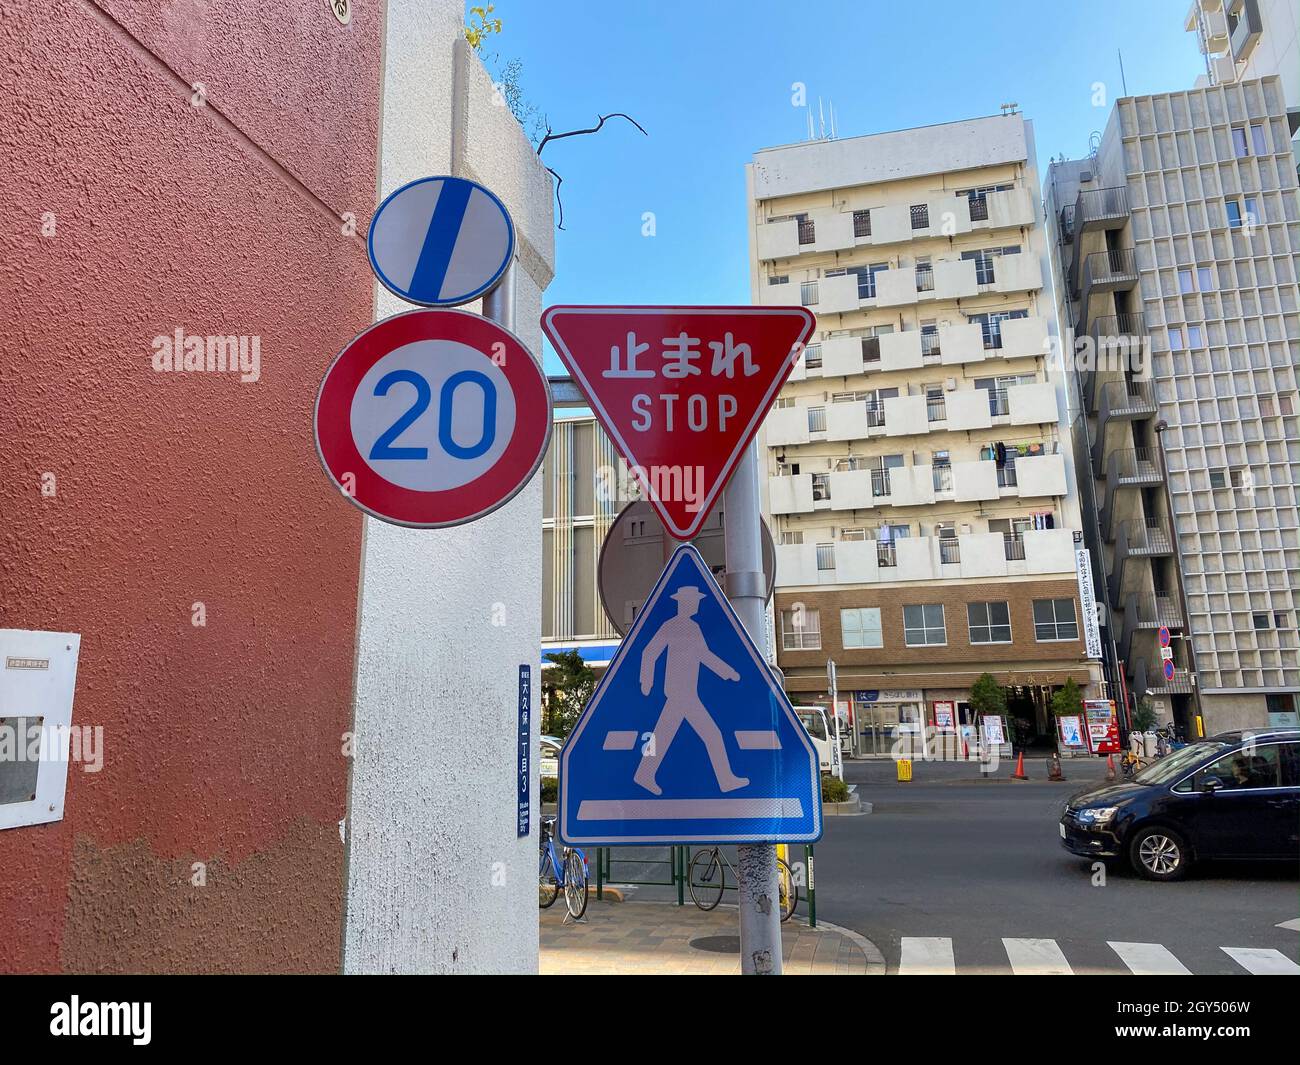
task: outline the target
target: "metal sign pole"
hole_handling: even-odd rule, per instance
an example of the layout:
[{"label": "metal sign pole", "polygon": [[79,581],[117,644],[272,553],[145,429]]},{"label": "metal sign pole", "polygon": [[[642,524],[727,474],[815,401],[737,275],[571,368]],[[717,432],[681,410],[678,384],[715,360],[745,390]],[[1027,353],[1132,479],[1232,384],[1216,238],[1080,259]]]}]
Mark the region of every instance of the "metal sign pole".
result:
[{"label": "metal sign pole", "polygon": [[515,281],[516,261],[512,258],[497,286],[484,296],[482,302],[482,310],[483,316],[513,331],[515,315]]},{"label": "metal sign pole", "polygon": [[[758,646],[762,646],[765,617],[766,585],[762,562],[757,453],[755,443],[750,443],[727,485],[724,497],[724,533],[727,595],[744,628]],[[782,970],[779,894],[775,848],[769,844],[750,844],[738,846],[741,974],[780,975]]]}]

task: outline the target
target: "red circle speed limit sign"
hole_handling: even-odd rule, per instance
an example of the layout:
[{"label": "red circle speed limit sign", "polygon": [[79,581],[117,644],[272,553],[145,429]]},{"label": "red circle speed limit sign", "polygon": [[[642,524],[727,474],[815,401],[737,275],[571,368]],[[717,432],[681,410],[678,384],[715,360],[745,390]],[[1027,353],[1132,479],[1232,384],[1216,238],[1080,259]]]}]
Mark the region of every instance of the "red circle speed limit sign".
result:
[{"label": "red circle speed limit sign", "polygon": [[524,344],[511,332],[482,316],[455,310],[416,310],[381,320],[353,339],[340,353],[324,376],[316,403],[314,423],[317,452],[326,471],[345,496],[367,513],[390,523],[425,529],[469,523],[503,505],[528,482],[542,461],[551,430],[551,394],[545,375]]}]

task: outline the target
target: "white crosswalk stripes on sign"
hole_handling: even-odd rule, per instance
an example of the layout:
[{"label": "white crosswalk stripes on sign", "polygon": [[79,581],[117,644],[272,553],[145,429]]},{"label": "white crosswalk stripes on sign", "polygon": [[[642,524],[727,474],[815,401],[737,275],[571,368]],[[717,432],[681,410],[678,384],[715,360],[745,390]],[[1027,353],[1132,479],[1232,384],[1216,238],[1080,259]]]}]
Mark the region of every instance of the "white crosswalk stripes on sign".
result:
[{"label": "white crosswalk stripes on sign", "polygon": [[1018,975],[1072,975],[1072,969],[1056,941],[1051,939],[1013,938],[1004,938],[1003,941],[1013,972]]},{"label": "white crosswalk stripes on sign", "polygon": [[1280,950],[1261,948],[1238,948],[1222,947],[1221,949],[1250,973],[1256,975],[1300,975],[1300,964],[1285,955]]},{"label": "white crosswalk stripes on sign", "polygon": [[902,975],[955,975],[955,967],[952,942],[951,938],[935,937],[903,937],[901,941],[901,958],[898,973]]},{"label": "white crosswalk stripes on sign", "polygon": [[1189,975],[1192,973],[1162,944],[1148,943],[1112,942],[1107,943],[1134,975]]}]

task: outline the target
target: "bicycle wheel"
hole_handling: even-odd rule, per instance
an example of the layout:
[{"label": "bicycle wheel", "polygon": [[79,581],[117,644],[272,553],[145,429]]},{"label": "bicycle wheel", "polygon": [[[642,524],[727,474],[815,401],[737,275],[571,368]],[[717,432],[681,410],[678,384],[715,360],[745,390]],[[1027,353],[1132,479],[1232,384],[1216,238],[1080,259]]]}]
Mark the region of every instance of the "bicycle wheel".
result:
[{"label": "bicycle wheel", "polygon": [[549,848],[544,848],[540,851],[539,870],[539,884],[538,888],[539,908],[544,909],[549,908],[557,899],[559,892],[559,886],[555,879],[553,867],[550,858]]},{"label": "bicycle wheel", "polygon": [[790,867],[784,860],[778,859],[778,890],[782,922],[788,921],[794,913],[798,902],[798,887]]},{"label": "bicycle wheel", "polygon": [[564,859],[564,890],[566,906],[571,916],[576,920],[583,916],[588,903],[589,887],[585,863],[577,850],[568,850]]},{"label": "bicycle wheel", "polygon": [[717,849],[701,850],[695,854],[690,867],[688,885],[692,899],[700,910],[709,911],[716,907],[721,900],[724,888],[723,868]]}]

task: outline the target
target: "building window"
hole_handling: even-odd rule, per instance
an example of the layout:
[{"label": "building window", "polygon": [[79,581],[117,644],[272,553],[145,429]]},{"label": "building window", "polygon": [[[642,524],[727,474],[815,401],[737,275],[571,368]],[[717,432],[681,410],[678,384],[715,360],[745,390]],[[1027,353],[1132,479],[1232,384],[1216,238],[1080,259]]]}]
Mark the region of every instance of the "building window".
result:
[{"label": "building window", "polygon": [[790,409],[796,407],[796,401],[794,397],[778,397],[775,403],[776,409]]},{"label": "building window", "polygon": [[853,268],[850,272],[855,273],[858,279],[858,299],[871,299],[876,297],[876,276],[879,272],[889,269],[889,263],[878,263],[863,267]]},{"label": "building window", "polygon": [[842,645],[845,649],[883,648],[883,639],[880,608],[858,608],[840,609]]},{"label": "building window", "polygon": [[977,602],[968,604],[968,616],[969,638],[971,644],[1008,643],[1012,640],[1008,602]]},{"label": "building window", "polygon": [[1178,269],[1178,279],[1179,293],[1186,294],[1194,292],[1195,288],[1193,278],[1193,273],[1191,269]]},{"label": "building window", "polygon": [[903,609],[905,642],[909,646],[946,645],[946,629],[944,615],[944,608],[942,604],[925,604],[923,605],[905,605]]},{"label": "building window", "polygon": [[789,283],[789,275],[773,275],[768,278],[768,283],[770,286],[781,285]]},{"label": "building window", "polygon": [[1289,629],[1290,625],[1288,612],[1280,611],[1273,613],[1274,627],[1280,630]]},{"label": "building window", "polygon": [[818,284],[814,281],[810,282],[802,282],[800,289],[801,304],[804,306],[811,306],[816,305],[819,301]]},{"label": "building window", "polygon": [[783,531],[781,535],[781,541],[782,545],[803,545],[803,531]]},{"label": "building window", "polygon": [[1247,145],[1246,130],[1244,127],[1233,127],[1231,131],[1234,153],[1237,158],[1244,158],[1249,154]]},{"label": "building window", "polygon": [[1258,124],[1253,124],[1250,128],[1251,132],[1253,149],[1256,155],[1267,155],[1269,152],[1264,127]]},{"label": "building window", "polygon": [[1183,350],[1183,335],[1181,327],[1168,327],[1168,343],[1171,351],[1179,351]]},{"label": "building window", "polygon": [[1252,627],[1257,631],[1262,631],[1267,630],[1271,627],[1270,622],[1270,618],[1268,613],[1256,613],[1252,614]]},{"label": "building window", "polygon": [[870,209],[858,210],[853,212],[853,220],[854,234],[855,238],[871,236],[871,224]]},{"label": "building window", "polygon": [[1197,273],[1198,287],[1199,291],[1206,292],[1214,290],[1213,271],[1211,267],[1197,267]]},{"label": "building window", "polygon": [[926,228],[930,226],[928,211],[928,205],[924,204],[914,205],[910,206],[911,228],[914,230]]},{"label": "building window", "polygon": [[1259,223],[1262,219],[1257,208],[1257,202],[1255,197],[1245,197],[1241,200],[1235,199],[1229,199],[1225,201],[1228,224],[1230,228],[1240,228],[1244,225],[1250,227]]},{"label": "building window", "polygon": [[1209,483],[1211,489],[1223,489],[1227,487],[1227,471],[1223,468],[1213,468],[1208,471],[1209,475]]},{"label": "building window", "polygon": [[1074,599],[1063,599],[1033,600],[1033,609],[1036,641],[1041,642],[1078,640],[1078,626],[1076,620]]},{"label": "building window", "polygon": [[1189,324],[1187,327],[1187,347],[1190,349],[1198,349],[1204,346],[1201,326],[1198,324]]},{"label": "building window", "polygon": [[825,432],[827,427],[825,406],[819,406],[817,407],[809,407],[807,412],[808,426],[809,433]]},{"label": "building window", "polygon": [[782,646],[784,650],[817,650],[821,648],[820,615],[817,609],[795,608],[781,611]]},{"label": "building window", "polygon": [[812,497],[814,502],[830,500],[831,496],[829,482],[829,473],[817,473],[811,475],[812,479]]},{"label": "building window", "polygon": [[820,543],[816,545],[816,555],[817,569],[820,571],[833,571],[836,567],[835,562],[834,543]]}]

